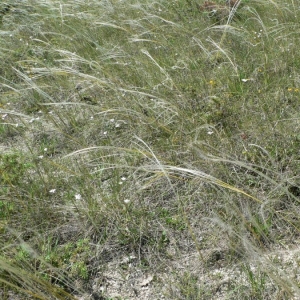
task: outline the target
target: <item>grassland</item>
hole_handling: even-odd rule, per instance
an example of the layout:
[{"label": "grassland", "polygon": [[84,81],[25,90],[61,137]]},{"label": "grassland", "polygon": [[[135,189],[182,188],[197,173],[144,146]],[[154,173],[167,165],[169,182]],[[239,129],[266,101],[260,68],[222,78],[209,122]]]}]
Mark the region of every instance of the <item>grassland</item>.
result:
[{"label": "grassland", "polygon": [[91,0],[87,1],[23,0],[0,3],[0,248],[0,298],[8,299],[299,299],[300,229],[300,129],[299,97],[300,93],[300,0],[241,0],[240,6],[222,19],[215,13],[199,10],[200,2],[192,0]]}]

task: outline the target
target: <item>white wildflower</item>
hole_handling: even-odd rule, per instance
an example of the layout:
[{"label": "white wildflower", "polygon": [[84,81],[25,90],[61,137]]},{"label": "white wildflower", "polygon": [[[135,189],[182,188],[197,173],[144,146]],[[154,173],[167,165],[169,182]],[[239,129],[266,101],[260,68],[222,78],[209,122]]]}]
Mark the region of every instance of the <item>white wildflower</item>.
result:
[{"label": "white wildflower", "polygon": [[75,199],[77,200],[81,200],[82,198],[81,194],[75,194]]},{"label": "white wildflower", "polygon": [[54,194],[56,191],[56,189],[51,189],[49,192],[49,193]]},{"label": "white wildflower", "polygon": [[240,80],[243,82],[254,81],[254,79],[252,78],[245,78]]},{"label": "white wildflower", "polygon": [[122,180],[119,182],[119,183],[121,186],[126,179],[126,177],[122,176],[124,177],[119,178]]}]

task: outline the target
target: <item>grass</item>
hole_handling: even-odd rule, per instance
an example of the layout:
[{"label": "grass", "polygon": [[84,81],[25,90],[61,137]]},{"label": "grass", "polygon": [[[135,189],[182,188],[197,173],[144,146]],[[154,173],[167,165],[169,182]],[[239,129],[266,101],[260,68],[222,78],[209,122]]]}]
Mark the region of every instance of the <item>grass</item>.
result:
[{"label": "grass", "polygon": [[300,145],[298,100],[300,91],[299,71],[299,1],[245,1],[228,17],[215,19],[210,13],[198,11],[198,2],[192,0],[126,1],[24,1],[17,3],[8,0],[0,5],[0,117],[0,241],[0,295],[4,299],[163,299],[299,299],[299,253],[295,249],[299,243]]}]

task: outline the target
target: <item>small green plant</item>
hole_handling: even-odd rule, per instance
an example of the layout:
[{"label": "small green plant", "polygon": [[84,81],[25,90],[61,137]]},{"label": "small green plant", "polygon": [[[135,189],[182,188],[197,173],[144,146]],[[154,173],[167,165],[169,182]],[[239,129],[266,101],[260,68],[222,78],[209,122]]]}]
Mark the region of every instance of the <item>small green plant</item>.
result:
[{"label": "small green plant", "polygon": [[249,264],[245,264],[242,269],[244,272],[247,278],[247,282],[249,282],[250,286],[250,290],[247,294],[246,298],[244,299],[257,299],[264,300],[267,293],[266,288],[267,288],[266,283],[267,279],[267,275],[264,271],[260,271],[258,270],[254,271]]},{"label": "small green plant", "polygon": [[14,212],[15,208],[15,207],[14,203],[8,202],[9,201],[0,200],[0,217],[2,220],[5,219],[9,218],[10,214]]},{"label": "small green plant", "polygon": [[177,230],[179,230],[181,231],[186,229],[186,224],[182,216],[180,215],[172,215],[172,212],[166,209],[162,208],[158,213],[158,216],[163,219],[166,225]]},{"label": "small green plant", "polygon": [[264,220],[262,220],[262,218],[258,216],[253,216],[252,221],[247,224],[248,228],[248,229],[254,240],[255,241],[264,245],[268,244],[270,236],[270,232],[272,225],[272,216],[270,216]]},{"label": "small green plant", "polygon": [[48,246],[44,248],[45,254],[45,261],[57,269],[63,270],[69,274],[69,278],[74,278],[78,277],[86,281],[89,277],[89,272],[88,267],[86,263],[86,259],[90,254],[91,249],[90,248],[88,239],[80,239],[76,242],[70,242],[62,246],[56,244],[53,248]]},{"label": "small green plant", "polygon": [[179,275],[176,276],[176,282],[172,284],[171,285],[166,296],[171,299],[177,299],[175,300],[184,299],[191,299],[196,300],[207,299],[211,297],[212,296],[211,291],[205,288],[205,285],[201,284],[196,276],[186,272],[184,272],[181,276]]},{"label": "small green plant", "polygon": [[87,280],[89,277],[89,273],[88,268],[85,262],[81,261],[77,262],[74,262],[71,267],[70,274],[72,276],[77,276],[82,279],[85,280]]},{"label": "small green plant", "polygon": [[25,158],[21,155],[17,153],[13,153],[9,154],[0,154],[0,168],[1,180],[0,182],[5,185],[16,185],[20,183],[20,182],[24,180],[24,175],[27,170],[32,167],[31,163],[25,161]]}]

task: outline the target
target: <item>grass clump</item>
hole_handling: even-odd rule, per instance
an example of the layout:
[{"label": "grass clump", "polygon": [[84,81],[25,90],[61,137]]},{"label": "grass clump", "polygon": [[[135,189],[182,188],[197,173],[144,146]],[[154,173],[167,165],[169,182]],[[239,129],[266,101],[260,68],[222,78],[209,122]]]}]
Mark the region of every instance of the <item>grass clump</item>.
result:
[{"label": "grass clump", "polygon": [[299,114],[298,110],[299,78],[298,74],[299,10],[296,1],[241,1],[236,10],[226,7],[227,16],[216,18],[193,1],[71,1],[26,1],[18,3],[9,0],[0,7],[0,116],[0,218],[1,245],[0,256],[0,295],[5,299],[121,299],[288,299],[299,297],[298,259],[299,217]]}]

